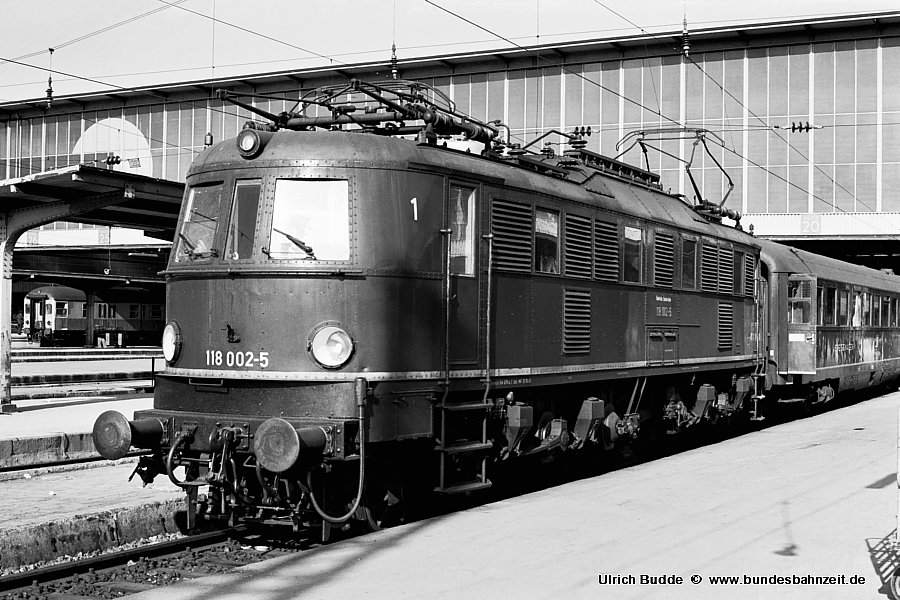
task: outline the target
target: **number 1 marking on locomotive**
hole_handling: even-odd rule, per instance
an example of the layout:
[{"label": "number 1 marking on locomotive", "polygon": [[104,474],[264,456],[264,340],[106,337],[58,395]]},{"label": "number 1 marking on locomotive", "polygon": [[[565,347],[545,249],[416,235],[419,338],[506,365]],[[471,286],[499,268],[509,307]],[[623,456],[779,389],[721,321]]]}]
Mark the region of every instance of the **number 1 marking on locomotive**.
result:
[{"label": "number 1 marking on locomotive", "polygon": [[410,200],[410,202],[413,206],[414,221],[418,221],[417,214],[417,198],[415,197]]}]

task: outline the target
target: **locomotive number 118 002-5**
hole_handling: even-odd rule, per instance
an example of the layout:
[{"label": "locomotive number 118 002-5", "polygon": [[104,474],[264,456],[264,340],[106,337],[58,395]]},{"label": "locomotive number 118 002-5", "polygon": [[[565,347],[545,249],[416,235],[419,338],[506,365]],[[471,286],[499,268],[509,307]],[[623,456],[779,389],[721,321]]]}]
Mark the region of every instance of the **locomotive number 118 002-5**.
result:
[{"label": "locomotive number 118 002-5", "polygon": [[234,351],[206,350],[205,354],[206,360],[206,366],[249,368],[257,367],[263,369],[267,368],[269,364],[269,352],[263,351],[256,353],[252,351]]}]

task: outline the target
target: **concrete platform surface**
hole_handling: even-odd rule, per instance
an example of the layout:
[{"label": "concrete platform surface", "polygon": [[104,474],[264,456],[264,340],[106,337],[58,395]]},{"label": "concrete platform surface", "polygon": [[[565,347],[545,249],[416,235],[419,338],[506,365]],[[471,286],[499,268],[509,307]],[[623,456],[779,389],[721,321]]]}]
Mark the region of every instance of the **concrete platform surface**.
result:
[{"label": "concrete platform surface", "polygon": [[68,398],[60,396],[49,398],[22,400],[17,401],[17,406],[21,406],[20,412],[0,416],[0,440],[21,437],[61,433],[91,432],[94,422],[99,415],[107,410],[118,410],[131,420],[134,411],[152,407],[152,395],[144,394],[120,398],[112,396],[108,398],[100,397]]},{"label": "concrete platform surface", "polygon": [[[179,531],[174,519],[176,512],[184,508],[184,493],[164,476],[157,477],[153,484],[142,487],[139,478],[127,481],[136,464],[135,458],[120,461],[68,466],[63,470],[33,469],[0,473],[0,569],[12,569],[24,564],[108,548],[141,538]],[[120,397],[110,396],[40,398],[17,401],[20,412],[0,416],[0,467],[36,467],[49,462],[96,457],[91,434],[94,420],[105,410],[117,410],[131,420],[135,411],[152,407],[152,395]]]},{"label": "concrete platform surface", "polygon": [[7,569],[57,557],[108,548],[141,538],[178,531],[174,518],[177,510],[184,509],[183,492],[164,477],[157,477],[154,483],[142,488],[138,477],[129,484],[127,480],[136,463],[133,459],[110,465],[57,472],[36,472],[25,477],[0,482],[0,568]]},{"label": "concrete platform surface", "polygon": [[141,600],[186,600],[191,599],[256,600],[376,598],[517,599],[525,598],[698,599],[747,598],[834,599],[887,597],[885,582],[898,561],[888,547],[895,528],[898,492],[896,482],[899,393],[894,394],[635,467],[454,514],[369,535],[243,568],[235,574],[197,579],[138,595]]},{"label": "concrete platform surface", "polygon": [[152,395],[108,396],[93,395],[84,397],[65,397],[22,399],[16,402],[19,413],[0,414],[0,468],[17,467],[43,464],[66,460],[77,460],[96,456],[91,435],[94,421],[105,410],[117,410],[131,420],[135,411],[152,407]]}]

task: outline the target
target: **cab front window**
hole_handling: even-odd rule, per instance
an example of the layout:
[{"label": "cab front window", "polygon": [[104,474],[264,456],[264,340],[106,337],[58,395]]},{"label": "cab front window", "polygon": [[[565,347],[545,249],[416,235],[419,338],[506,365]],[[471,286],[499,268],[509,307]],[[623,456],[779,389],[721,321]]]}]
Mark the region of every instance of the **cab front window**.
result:
[{"label": "cab front window", "polygon": [[276,181],[272,221],[267,252],[270,259],[277,260],[329,261],[348,261],[350,256],[349,185],[347,180],[280,179]]},{"label": "cab front window", "polygon": [[190,190],[181,228],[176,237],[176,243],[174,257],[174,263],[186,262],[218,256],[219,252],[214,246],[217,223],[223,195],[223,187],[221,182],[209,185],[195,186]]},{"label": "cab front window", "polygon": [[246,180],[236,182],[226,244],[226,259],[231,260],[238,260],[251,258],[253,249],[261,184],[259,180]]}]

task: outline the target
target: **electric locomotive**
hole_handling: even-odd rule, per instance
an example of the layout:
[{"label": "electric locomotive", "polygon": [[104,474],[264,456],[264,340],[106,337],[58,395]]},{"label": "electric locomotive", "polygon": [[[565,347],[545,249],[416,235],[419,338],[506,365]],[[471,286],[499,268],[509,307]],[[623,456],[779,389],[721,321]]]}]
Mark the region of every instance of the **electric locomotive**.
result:
[{"label": "electric locomotive", "polygon": [[[138,412],[131,423],[118,413],[104,413],[94,426],[94,443],[103,456],[115,459],[134,447],[148,450],[135,470],[145,482],[163,473],[187,491],[189,524],[198,509],[213,517],[330,526],[356,518],[376,527],[402,518],[419,493],[469,493],[488,488],[505,467],[579,453],[594,460],[621,446],[754,412],[765,354],[757,329],[756,276],[760,244],[739,227],[739,214],[709,202],[694,205],[661,190],[657,175],[586,150],[585,131],[552,134],[567,144],[566,152],[532,151],[502,138],[502,126],[462,116],[440,92],[415,82],[352,83],[300,99],[303,110],[275,115],[229,97],[230,101],[270,119],[204,151],[192,164],[167,275],[167,315],[163,339],[167,368],[157,379],[153,409]],[[484,151],[456,150],[447,140],[460,136]]]}]

